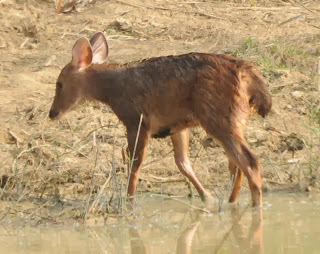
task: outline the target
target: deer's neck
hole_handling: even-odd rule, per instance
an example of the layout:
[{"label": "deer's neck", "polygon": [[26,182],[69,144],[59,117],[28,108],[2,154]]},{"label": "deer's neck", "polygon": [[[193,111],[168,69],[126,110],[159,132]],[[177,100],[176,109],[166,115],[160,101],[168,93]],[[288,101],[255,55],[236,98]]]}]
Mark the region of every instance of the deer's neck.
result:
[{"label": "deer's neck", "polygon": [[135,88],[135,78],[131,75],[129,70],[120,65],[114,66],[110,66],[98,65],[93,67],[89,72],[88,89],[89,90],[85,92],[88,94],[88,99],[92,100],[99,101],[110,106],[111,108],[121,121],[123,121],[125,124],[130,121],[134,118],[139,119],[139,113],[135,108],[133,104],[134,98],[138,92]]},{"label": "deer's neck", "polygon": [[87,83],[88,85],[86,93],[88,94],[89,99],[94,100],[100,101],[106,104],[110,104],[112,101],[112,99],[118,97],[120,94],[120,90],[123,90],[123,82],[119,79],[121,79],[120,75],[113,70],[109,71],[110,70],[101,71],[103,70],[97,70],[93,69],[90,73],[88,82]]}]

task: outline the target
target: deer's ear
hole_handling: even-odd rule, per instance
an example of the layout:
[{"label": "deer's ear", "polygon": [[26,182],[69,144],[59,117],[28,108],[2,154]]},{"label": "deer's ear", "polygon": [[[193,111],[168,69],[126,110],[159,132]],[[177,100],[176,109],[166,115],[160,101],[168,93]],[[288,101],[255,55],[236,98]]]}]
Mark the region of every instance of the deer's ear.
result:
[{"label": "deer's ear", "polygon": [[72,52],[72,60],[71,62],[73,66],[80,70],[88,67],[91,65],[93,57],[93,54],[91,46],[89,42],[86,38],[81,38],[77,40],[73,47]]},{"label": "deer's ear", "polygon": [[107,41],[105,36],[102,32],[98,32],[90,39],[90,43],[92,48],[93,54],[93,58],[92,63],[99,64],[101,64],[105,62],[107,58],[108,54],[108,46]]}]

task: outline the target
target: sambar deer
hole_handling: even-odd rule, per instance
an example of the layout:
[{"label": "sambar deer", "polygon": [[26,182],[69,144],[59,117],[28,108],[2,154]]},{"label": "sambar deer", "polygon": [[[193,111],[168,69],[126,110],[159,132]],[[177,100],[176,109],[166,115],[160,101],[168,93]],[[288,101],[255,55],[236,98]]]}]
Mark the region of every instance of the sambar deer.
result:
[{"label": "sambar deer", "polygon": [[[261,172],[259,160],[249,149],[244,136],[244,131],[252,108],[263,117],[269,112],[272,104],[271,96],[261,76],[256,68],[247,62],[222,54],[191,53],[177,56],[167,56],[148,59],[133,63],[121,64],[105,64],[108,53],[108,43],[103,33],[98,32],[89,40],[82,38],[78,39],[72,48],[72,60],[62,70],[56,83],[56,93],[49,115],[50,119],[60,119],[72,108],[84,100],[95,100],[109,105],[113,111],[126,127],[128,146],[128,154],[132,156],[137,138],[136,149],[129,178],[128,195],[132,196],[135,192],[142,162],[145,156],[147,142],[150,137],[159,138],[170,136],[173,146],[175,161],[178,168],[194,185],[203,201],[208,200],[212,198],[199,181],[195,175],[188,156],[189,136],[188,128],[200,125],[204,130],[222,146],[229,160],[228,168],[234,181],[233,189],[229,201],[233,202],[237,201],[243,178],[243,173],[247,177],[252,196],[252,206],[262,206],[262,193]],[[141,113],[143,117],[138,139],[137,134]]]}]

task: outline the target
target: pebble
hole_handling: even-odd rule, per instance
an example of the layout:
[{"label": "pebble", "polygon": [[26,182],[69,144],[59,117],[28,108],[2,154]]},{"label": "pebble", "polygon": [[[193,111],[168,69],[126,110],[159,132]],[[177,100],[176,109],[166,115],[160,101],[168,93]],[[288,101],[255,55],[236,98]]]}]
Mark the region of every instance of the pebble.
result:
[{"label": "pebble", "polygon": [[296,110],[297,113],[303,115],[307,114],[306,110],[304,108],[298,107]]},{"label": "pebble", "polygon": [[292,96],[296,98],[300,98],[305,94],[301,91],[294,91],[293,93],[292,91]]}]

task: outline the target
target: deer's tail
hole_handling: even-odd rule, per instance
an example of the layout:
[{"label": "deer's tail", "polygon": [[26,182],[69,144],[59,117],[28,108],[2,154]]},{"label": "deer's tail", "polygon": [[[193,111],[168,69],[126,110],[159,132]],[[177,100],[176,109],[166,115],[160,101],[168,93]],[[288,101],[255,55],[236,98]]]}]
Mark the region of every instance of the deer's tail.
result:
[{"label": "deer's tail", "polygon": [[241,84],[245,86],[246,88],[250,106],[260,115],[264,117],[268,114],[271,108],[272,104],[272,99],[269,91],[264,81],[262,76],[257,69],[253,66],[245,64],[240,67],[239,73],[239,77]]}]

